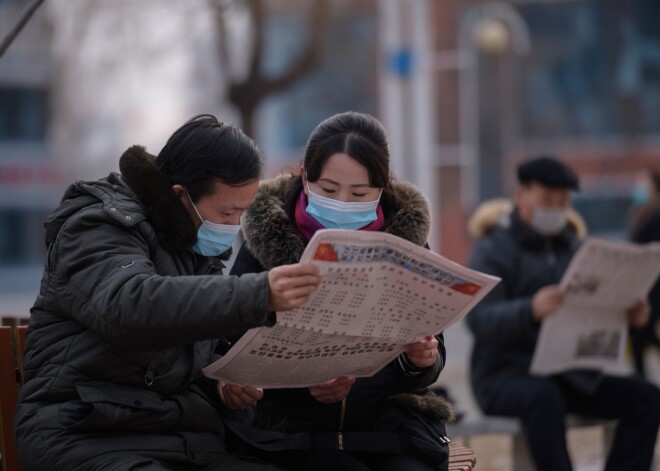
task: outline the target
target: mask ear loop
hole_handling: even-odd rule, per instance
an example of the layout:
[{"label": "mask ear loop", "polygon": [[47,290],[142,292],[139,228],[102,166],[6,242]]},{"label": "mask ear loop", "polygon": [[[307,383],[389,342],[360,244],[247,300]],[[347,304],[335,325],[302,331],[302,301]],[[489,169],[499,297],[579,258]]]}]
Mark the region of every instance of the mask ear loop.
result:
[{"label": "mask ear loop", "polygon": [[186,188],[184,187],[185,190],[190,202],[199,218],[202,222],[202,223],[205,221],[197,209],[188,192]]},{"label": "mask ear loop", "polygon": [[307,173],[306,169],[303,169],[305,173],[305,178],[303,186],[306,184],[308,193],[308,196],[310,192],[311,194],[311,191],[309,187],[309,181],[307,177]]}]

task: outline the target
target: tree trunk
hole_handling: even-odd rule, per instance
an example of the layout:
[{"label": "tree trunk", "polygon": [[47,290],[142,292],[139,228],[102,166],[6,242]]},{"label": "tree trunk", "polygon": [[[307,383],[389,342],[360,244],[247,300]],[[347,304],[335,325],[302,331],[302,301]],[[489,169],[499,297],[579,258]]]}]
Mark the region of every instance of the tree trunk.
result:
[{"label": "tree trunk", "polygon": [[[265,11],[263,0],[249,0],[248,4],[251,14],[255,40],[250,62],[248,77],[240,83],[231,83],[229,91],[229,101],[235,105],[239,112],[243,131],[254,139],[256,131],[255,119],[259,105],[265,98],[288,88],[302,79],[310,72],[316,68],[322,57],[329,6],[328,0],[313,0],[309,23],[309,31],[306,50],[281,76],[274,78],[263,77],[261,73],[264,45],[264,25]],[[225,29],[220,22],[227,20],[220,12],[216,16],[218,23],[218,33],[222,36]],[[226,57],[222,54],[223,42],[219,51],[221,57],[227,65]]]},{"label": "tree trunk", "polygon": [[244,133],[251,138],[256,139],[255,130],[255,106],[247,105],[249,106],[243,106],[239,108],[239,113],[241,117],[241,127]]}]

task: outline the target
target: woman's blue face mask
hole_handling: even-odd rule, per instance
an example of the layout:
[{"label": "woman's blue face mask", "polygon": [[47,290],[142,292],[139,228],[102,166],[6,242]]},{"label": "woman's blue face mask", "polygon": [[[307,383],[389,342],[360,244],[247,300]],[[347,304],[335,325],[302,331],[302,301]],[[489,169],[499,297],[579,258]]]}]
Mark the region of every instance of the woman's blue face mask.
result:
[{"label": "woman's blue face mask", "polygon": [[230,249],[233,242],[240,229],[240,225],[229,225],[213,223],[207,220],[203,219],[189,195],[187,195],[202,223],[198,229],[197,236],[197,241],[192,248],[193,252],[203,256],[218,256]]},{"label": "woman's blue face mask", "polygon": [[377,200],[366,202],[344,202],[322,196],[312,192],[309,187],[309,183],[307,180],[308,200],[306,212],[322,225],[323,227],[327,228],[348,229],[353,230],[361,228],[376,220],[377,218],[377,209],[382,193],[382,188]]}]

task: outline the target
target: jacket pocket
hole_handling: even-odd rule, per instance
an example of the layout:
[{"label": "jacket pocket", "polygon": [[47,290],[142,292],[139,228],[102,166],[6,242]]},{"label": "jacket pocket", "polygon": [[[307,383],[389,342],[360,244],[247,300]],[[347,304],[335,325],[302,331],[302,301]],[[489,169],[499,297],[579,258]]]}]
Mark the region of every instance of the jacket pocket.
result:
[{"label": "jacket pocket", "polygon": [[60,420],[68,430],[108,430],[153,431],[163,432],[173,426],[180,420],[181,412],[175,401],[164,400],[161,396],[154,392],[108,384],[104,388],[78,385],[76,388],[80,397],[79,401],[69,401],[60,406]]}]

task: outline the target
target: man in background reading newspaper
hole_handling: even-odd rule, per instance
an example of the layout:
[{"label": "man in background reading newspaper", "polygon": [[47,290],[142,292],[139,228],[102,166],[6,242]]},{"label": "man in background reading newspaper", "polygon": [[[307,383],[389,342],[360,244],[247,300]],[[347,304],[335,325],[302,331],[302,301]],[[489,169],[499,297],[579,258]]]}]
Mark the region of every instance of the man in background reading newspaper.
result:
[{"label": "man in background reading newspaper", "polygon": [[[579,189],[578,178],[569,167],[554,158],[542,157],[521,163],[518,169],[518,185],[515,195],[515,204],[490,205],[487,210],[478,210],[470,226],[478,237],[469,262],[471,268],[500,277],[502,281],[466,318],[475,339],[471,362],[471,381],[476,400],[485,414],[519,417],[537,470],[560,471],[572,469],[566,444],[564,416],[568,413],[619,420],[616,435],[606,466],[607,470],[647,470],[651,468],[660,418],[660,388],[639,378],[607,376],[596,371],[572,371],[550,376],[532,376],[529,370],[542,319],[553,314],[562,303],[563,294],[558,284],[585,231],[581,219],[571,208],[571,192]],[[648,301],[641,301],[626,312],[630,326],[644,326],[649,314]]]}]

